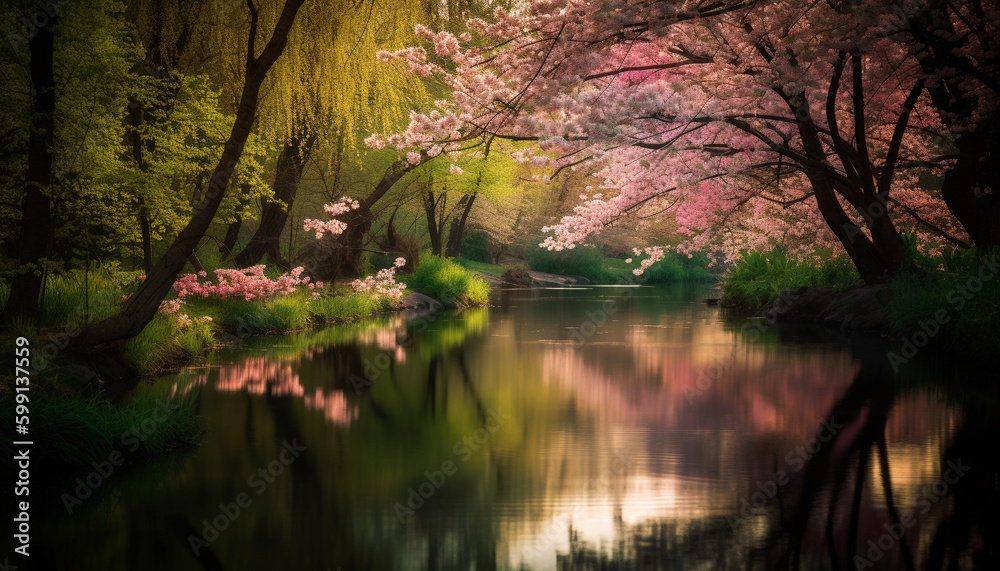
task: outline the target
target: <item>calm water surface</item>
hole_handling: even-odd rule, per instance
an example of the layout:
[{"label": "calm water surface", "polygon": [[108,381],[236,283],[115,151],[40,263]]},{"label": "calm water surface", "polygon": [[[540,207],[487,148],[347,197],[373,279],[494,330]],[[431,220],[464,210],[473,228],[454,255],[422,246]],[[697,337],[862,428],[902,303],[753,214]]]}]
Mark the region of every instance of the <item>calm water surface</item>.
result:
[{"label": "calm water surface", "polygon": [[[997,479],[995,398],[978,394],[975,374],[926,357],[892,372],[880,339],[824,339],[822,334],[767,330],[703,304],[704,286],[505,291],[494,308],[435,315],[409,323],[397,318],[297,335],[254,339],[240,349],[218,351],[209,364],[158,381],[197,400],[208,431],[197,449],[132,471],[70,518],[54,512],[38,540],[60,545],[50,564],[67,569],[342,569],[728,569],[989,568],[997,561]],[[219,506],[249,499],[232,520]],[[190,537],[206,538],[195,558]]]}]

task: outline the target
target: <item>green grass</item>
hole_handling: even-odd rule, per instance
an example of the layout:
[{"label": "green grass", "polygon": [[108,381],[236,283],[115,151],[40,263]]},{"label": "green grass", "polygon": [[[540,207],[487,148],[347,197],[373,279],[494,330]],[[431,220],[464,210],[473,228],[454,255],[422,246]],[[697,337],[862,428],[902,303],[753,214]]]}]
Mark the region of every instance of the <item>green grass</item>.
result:
[{"label": "green grass", "polygon": [[781,289],[793,289],[805,286],[824,288],[844,288],[857,282],[859,277],[850,259],[845,256],[831,257],[821,261],[801,261],[791,258],[779,251],[769,252],[745,252],[724,280],[722,287],[724,294],[723,302],[726,306],[750,310],[756,310],[778,295]]},{"label": "green grass", "polygon": [[325,297],[312,301],[308,306],[310,317],[313,322],[329,323],[353,321],[363,317],[369,316],[390,309],[386,300],[377,300],[369,295],[351,292],[346,292],[335,296]]},{"label": "green grass", "polygon": [[182,333],[175,316],[157,313],[152,321],[137,335],[123,342],[121,349],[122,355],[127,365],[140,374],[150,374],[168,368],[186,358],[184,347],[180,343],[177,338]]},{"label": "green grass", "polygon": [[705,283],[717,281],[717,277],[709,271],[709,261],[707,255],[702,252],[695,252],[689,256],[675,251],[666,252],[665,257],[648,268],[643,275],[644,283],[655,284],[686,282],[694,282]]},{"label": "green grass", "polygon": [[[105,461],[113,450],[118,450],[129,460],[175,451],[192,445],[202,432],[194,398],[171,399],[165,391],[145,386],[138,389],[128,401],[119,406],[113,405],[101,396],[33,395],[31,403],[31,427],[34,444],[32,458],[37,458],[40,466],[57,467],[86,466],[95,461]],[[14,395],[6,394],[0,397],[0,410],[6,423],[12,423],[15,413]],[[13,450],[9,440],[0,443],[5,464],[12,464]]]},{"label": "green grass", "polygon": [[[932,336],[932,343],[960,352],[995,358],[996,347],[1000,346],[1000,276],[988,277],[991,273],[982,260],[973,253],[946,253],[939,256],[918,257],[914,259],[923,272],[919,275],[913,272],[906,273],[892,281],[892,299],[889,306],[893,333],[902,337],[908,337],[919,331],[929,332],[941,328]],[[1000,258],[1000,251],[995,251],[988,256]]]},{"label": "green grass", "polygon": [[465,258],[456,258],[454,261],[463,267],[467,269],[473,270],[481,273],[490,275],[501,276],[508,268],[502,266]]},{"label": "green grass", "polygon": [[407,284],[408,289],[422,293],[449,305],[466,307],[487,305],[489,301],[489,285],[452,260],[433,255],[428,250],[420,253],[419,263],[415,272],[400,279]]},{"label": "green grass", "polygon": [[596,284],[648,283],[653,284],[684,282],[712,282],[717,278],[708,271],[708,257],[703,253],[696,253],[690,257],[673,251],[666,252],[665,257],[645,270],[641,276],[635,276],[633,270],[639,267],[640,257],[636,257],[631,264],[620,258],[605,258],[599,247],[579,246],[571,250],[551,251],[534,246],[527,253],[528,263],[531,270],[561,275],[581,276]]}]

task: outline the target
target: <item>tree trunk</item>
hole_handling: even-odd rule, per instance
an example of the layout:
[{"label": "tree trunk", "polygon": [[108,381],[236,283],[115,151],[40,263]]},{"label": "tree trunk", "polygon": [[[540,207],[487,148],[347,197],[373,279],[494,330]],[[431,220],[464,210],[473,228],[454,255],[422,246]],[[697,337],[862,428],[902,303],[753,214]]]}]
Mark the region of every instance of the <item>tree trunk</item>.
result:
[{"label": "tree trunk", "polygon": [[460,217],[452,220],[447,244],[445,250],[446,257],[460,257],[462,252],[462,247],[466,223],[476,198],[477,194],[471,194],[463,197],[460,203],[464,202],[464,207]]},{"label": "tree trunk", "polygon": [[[52,223],[50,199],[47,193],[51,185],[53,156],[52,149],[54,138],[54,116],[56,103],[53,66],[54,44],[53,30],[58,15],[52,14],[47,25],[39,28],[28,44],[30,52],[30,75],[33,93],[31,127],[28,144],[27,167],[21,207],[22,214],[18,250],[19,264],[23,272],[11,278],[11,287],[4,312],[7,319],[19,316],[35,318],[39,315],[39,296],[41,291],[43,272],[38,263],[48,257],[51,251]],[[44,9],[43,2],[38,2],[39,13]]]},{"label": "tree trunk", "polygon": [[429,236],[431,241],[433,255],[440,256],[442,252],[442,246],[441,237],[442,231],[441,224],[438,222],[436,214],[438,201],[444,196],[444,191],[439,195],[438,199],[435,199],[429,183],[424,196],[424,206],[427,222]]},{"label": "tree trunk", "polygon": [[[868,237],[848,216],[838,200],[833,181],[822,169],[808,165],[803,165],[803,169],[813,189],[818,208],[828,226],[835,234],[856,267],[862,279],[869,283],[882,282],[898,268],[885,258]],[[819,132],[810,116],[809,109],[805,102],[798,106],[789,102],[792,111],[799,120],[798,131],[805,152],[815,163],[824,163],[825,157],[819,138]],[[879,232],[880,236],[886,233],[885,227],[880,227]],[[883,213],[882,218],[888,221],[888,215]]]},{"label": "tree trunk", "polygon": [[[972,32],[958,33],[947,14],[954,6],[942,0],[936,0],[910,20],[909,27],[918,45],[923,46],[916,54],[925,74],[938,78],[927,86],[934,105],[941,111],[946,124],[959,134],[956,141],[960,156],[953,167],[945,174],[941,190],[942,199],[982,253],[1000,243],[1000,165],[997,159],[1000,154],[1000,114],[994,105],[1000,93],[996,71],[1000,66],[1000,56],[988,46],[996,39],[981,37],[977,39],[987,45],[986,53],[977,53],[974,59],[969,56],[967,36]],[[990,112],[971,128],[964,124],[971,116]]]},{"label": "tree trunk", "polygon": [[374,216],[371,209],[392,187],[399,179],[424,162],[413,165],[404,160],[398,160],[386,170],[381,180],[373,191],[362,200],[359,200],[359,208],[344,214],[343,219],[347,226],[339,238],[340,247],[335,254],[334,265],[337,275],[358,275],[362,272],[361,255],[363,251],[365,237],[371,227]]},{"label": "tree trunk", "polygon": [[269,41],[259,56],[255,56],[255,43],[257,32],[257,11],[252,2],[247,2],[252,16],[246,58],[245,80],[234,124],[219,161],[212,174],[207,191],[186,227],[182,230],[163,256],[147,274],[147,278],[128,300],[120,313],[84,329],[71,345],[78,350],[138,335],[152,319],[162,301],[170,290],[179,272],[207,231],[224,196],[225,191],[253,126],[261,85],[268,71],[285,48],[287,37],[298,10],[305,0],[286,0]]},{"label": "tree trunk", "polygon": [[[991,124],[978,124],[976,129],[962,134],[957,142],[960,153],[956,164],[946,174],[942,183],[941,195],[948,207],[965,229],[981,253],[1000,244],[1000,163],[996,157],[1000,157],[1000,118],[994,118]],[[984,191],[991,188],[991,192]]]},{"label": "tree trunk", "polygon": [[[275,177],[273,188],[275,201],[267,201],[262,208],[260,223],[256,231],[246,246],[235,258],[236,266],[243,268],[257,264],[266,253],[271,262],[287,269],[289,264],[280,254],[279,240],[286,223],[316,136],[310,135],[293,135],[284,145],[277,159]],[[286,203],[286,208],[276,201]]]},{"label": "tree trunk", "polygon": [[[132,129],[130,135],[133,158],[139,170],[144,173],[148,173],[149,167],[143,152],[144,143],[140,131],[142,123],[143,107],[134,94],[129,97],[128,109],[130,122]],[[151,225],[148,209],[141,194],[137,199],[137,217],[140,225],[144,269],[147,274],[151,271],[152,264]]]},{"label": "tree trunk", "polygon": [[228,225],[226,234],[219,248],[220,253],[227,257],[231,257],[233,248],[235,247],[239,236],[242,225],[242,218],[237,218],[236,220]]}]

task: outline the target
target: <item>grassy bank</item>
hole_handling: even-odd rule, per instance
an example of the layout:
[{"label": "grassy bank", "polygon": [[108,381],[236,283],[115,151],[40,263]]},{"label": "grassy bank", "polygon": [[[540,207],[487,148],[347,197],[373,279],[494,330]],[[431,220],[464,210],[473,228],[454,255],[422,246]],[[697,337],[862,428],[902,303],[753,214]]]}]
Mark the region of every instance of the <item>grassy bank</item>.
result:
[{"label": "grassy bank", "polygon": [[[1000,251],[981,257],[975,251],[947,252],[932,256],[921,254],[911,245],[909,269],[892,280],[889,307],[890,334],[904,342],[934,345],[953,351],[995,359],[996,347],[1000,345],[1000,278],[997,274]],[[857,283],[860,277],[846,256],[802,261],[791,259],[779,252],[747,252],[736,264],[723,283],[723,305],[753,311],[775,298],[781,289],[794,289],[802,286],[841,289]]]},{"label": "grassy bank", "polygon": [[[325,287],[322,296],[314,299],[312,293],[304,288],[290,295],[248,300],[238,297],[205,299],[190,294],[175,314],[158,313],[140,334],[121,343],[120,350],[125,363],[139,375],[150,375],[181,366],[192,358],[204,355],[211,347],[239,340],[252,335],[284,333],[330,324],[350,322],[392,310],[390,299],[365,292],[356,292],[346,285]],[[140,283],[139,272],[76,272],[47,279],[39,327],[29,323],[18,324],[7,334],[28,336],[39,346],[56,337],[79,331],[85,325],[115,314],[120,310],[124,296],[134,291]],[[471,272],[452,261],[424,253],[416,273],[399,277],[408,284],[408,290],[422,293],[453,306],[483,306],[489,303],[489,286]],[[6,297],[8,289],[4,283],[0,289],[0,302]]]},{"label": "grassy bank", "polygon": [[581,276],[596,284],[646,283],[653,284],[684,282],[711,282],[717,279],[709,270],[708,257],[702,253],[696,253],[689,256],[672,251],[667,252],[664,258],[651,266],[640,276],[634,275],[633,270],[639,267],[639,257],[629,262],[625,259],[605,257],[599,247],[579,246],[571,250],[553,251],[537,247],[530,248],[527,254],[528,266],[531,270],[561,275]]},{"label": "grassy bank", "polygon": [[932,257],[915,256],[914,262],[919,270],[907,273],[893,281],[890,308],[890,319],[894,335],[919,345],[925,335],[930,343],[954,351],[997,360],[997,348],[1000,344],[1000,275],[997,275],[1000,250],[996,250],[980,258],[974,251]]},{"label": "grassy bank", "polygon": [[811,260],[796,260],[779,251],[765,252],[745,252],[725,278],[722,285],[724,296],[722,302],[726,307],[755,311],[777,296],[780,290],[800,288],[804,286],[822,288],[845,288],[857,282],[859,277],[850,259],[845,256],[820,256]]},{"label": "grassy bank", "polygon": [[420,254],[419,263],[415,272],[401,277],[409,289],[429,296],[450,306],[463,307],[477,307],[489,304],[490,287],[485,281],[477,277],[469,270],[452,260],[434,255],[427,250]]},{"label": "grassy bank", "polygon": [[183,325],[178,316],[158,313],[154,319],[139,335],[128,340],[123,344],[122,353],[128,365],[141,374],[150,374],[175,367],[194,356],[201,356],[210,348],[221,343],[230,343],[253,335],[285,333],[328,324],[349,322],[391,310],[391,306],[387,298],[376,299],[372,294],[354,292],[342,285],[329,295],[314,299],[306,292],[266,299],[247,300],[240,298],[216,299],[189,299],[178,312],[188,316]]}]

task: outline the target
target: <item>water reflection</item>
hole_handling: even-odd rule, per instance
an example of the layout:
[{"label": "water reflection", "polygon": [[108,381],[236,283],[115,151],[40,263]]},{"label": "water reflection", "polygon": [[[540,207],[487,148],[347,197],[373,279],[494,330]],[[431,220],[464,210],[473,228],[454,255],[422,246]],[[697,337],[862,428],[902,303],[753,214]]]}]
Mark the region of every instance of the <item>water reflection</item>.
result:
[{"label": "water reflection", "polygon": [[[736,324],[702,303],[702,288],[638,289],[626,296],[616,289],[513,291],[497,308],[400,320],[257,342],[262,345],[219,355],[211,367],[162,380],[180,391],[195,391],[210,429],[204,444],[166,474],[153,474],[78,517],[57,519],[48,537],[68,537],[70,552],[85,553],[83,568],[348,569],[724,569],[995,568],[998,462],[989,445],[996,441],[995,395],[951,366],[935,369],[933,359],[896,373],[888,369],[877,339],[837,340],[784,331],[749,341]],[[187,547],[187,538],[246,486],[247,476],[274,458],[287,439],[296,439],[308,449],[197,559]],[[512,417],[479,444],[476,436],[496,410]],[[429,481],[432,493],[402,519],[398,508]],[[594,326],[585,343],[573,343],[574,333],[587,321]],[[80,566],[80,558],[55,559],[54,567]],[[456,468],[441,481],[434,475],[447,461]],[[957,478],[946,472],[955,464],[973,466]],[[597,321],[594,313],[609,303],[617,310]],[[137,525],[155,515],[171,525]],[[883,539],[886,529],[904,529],[899,538]]]}]

